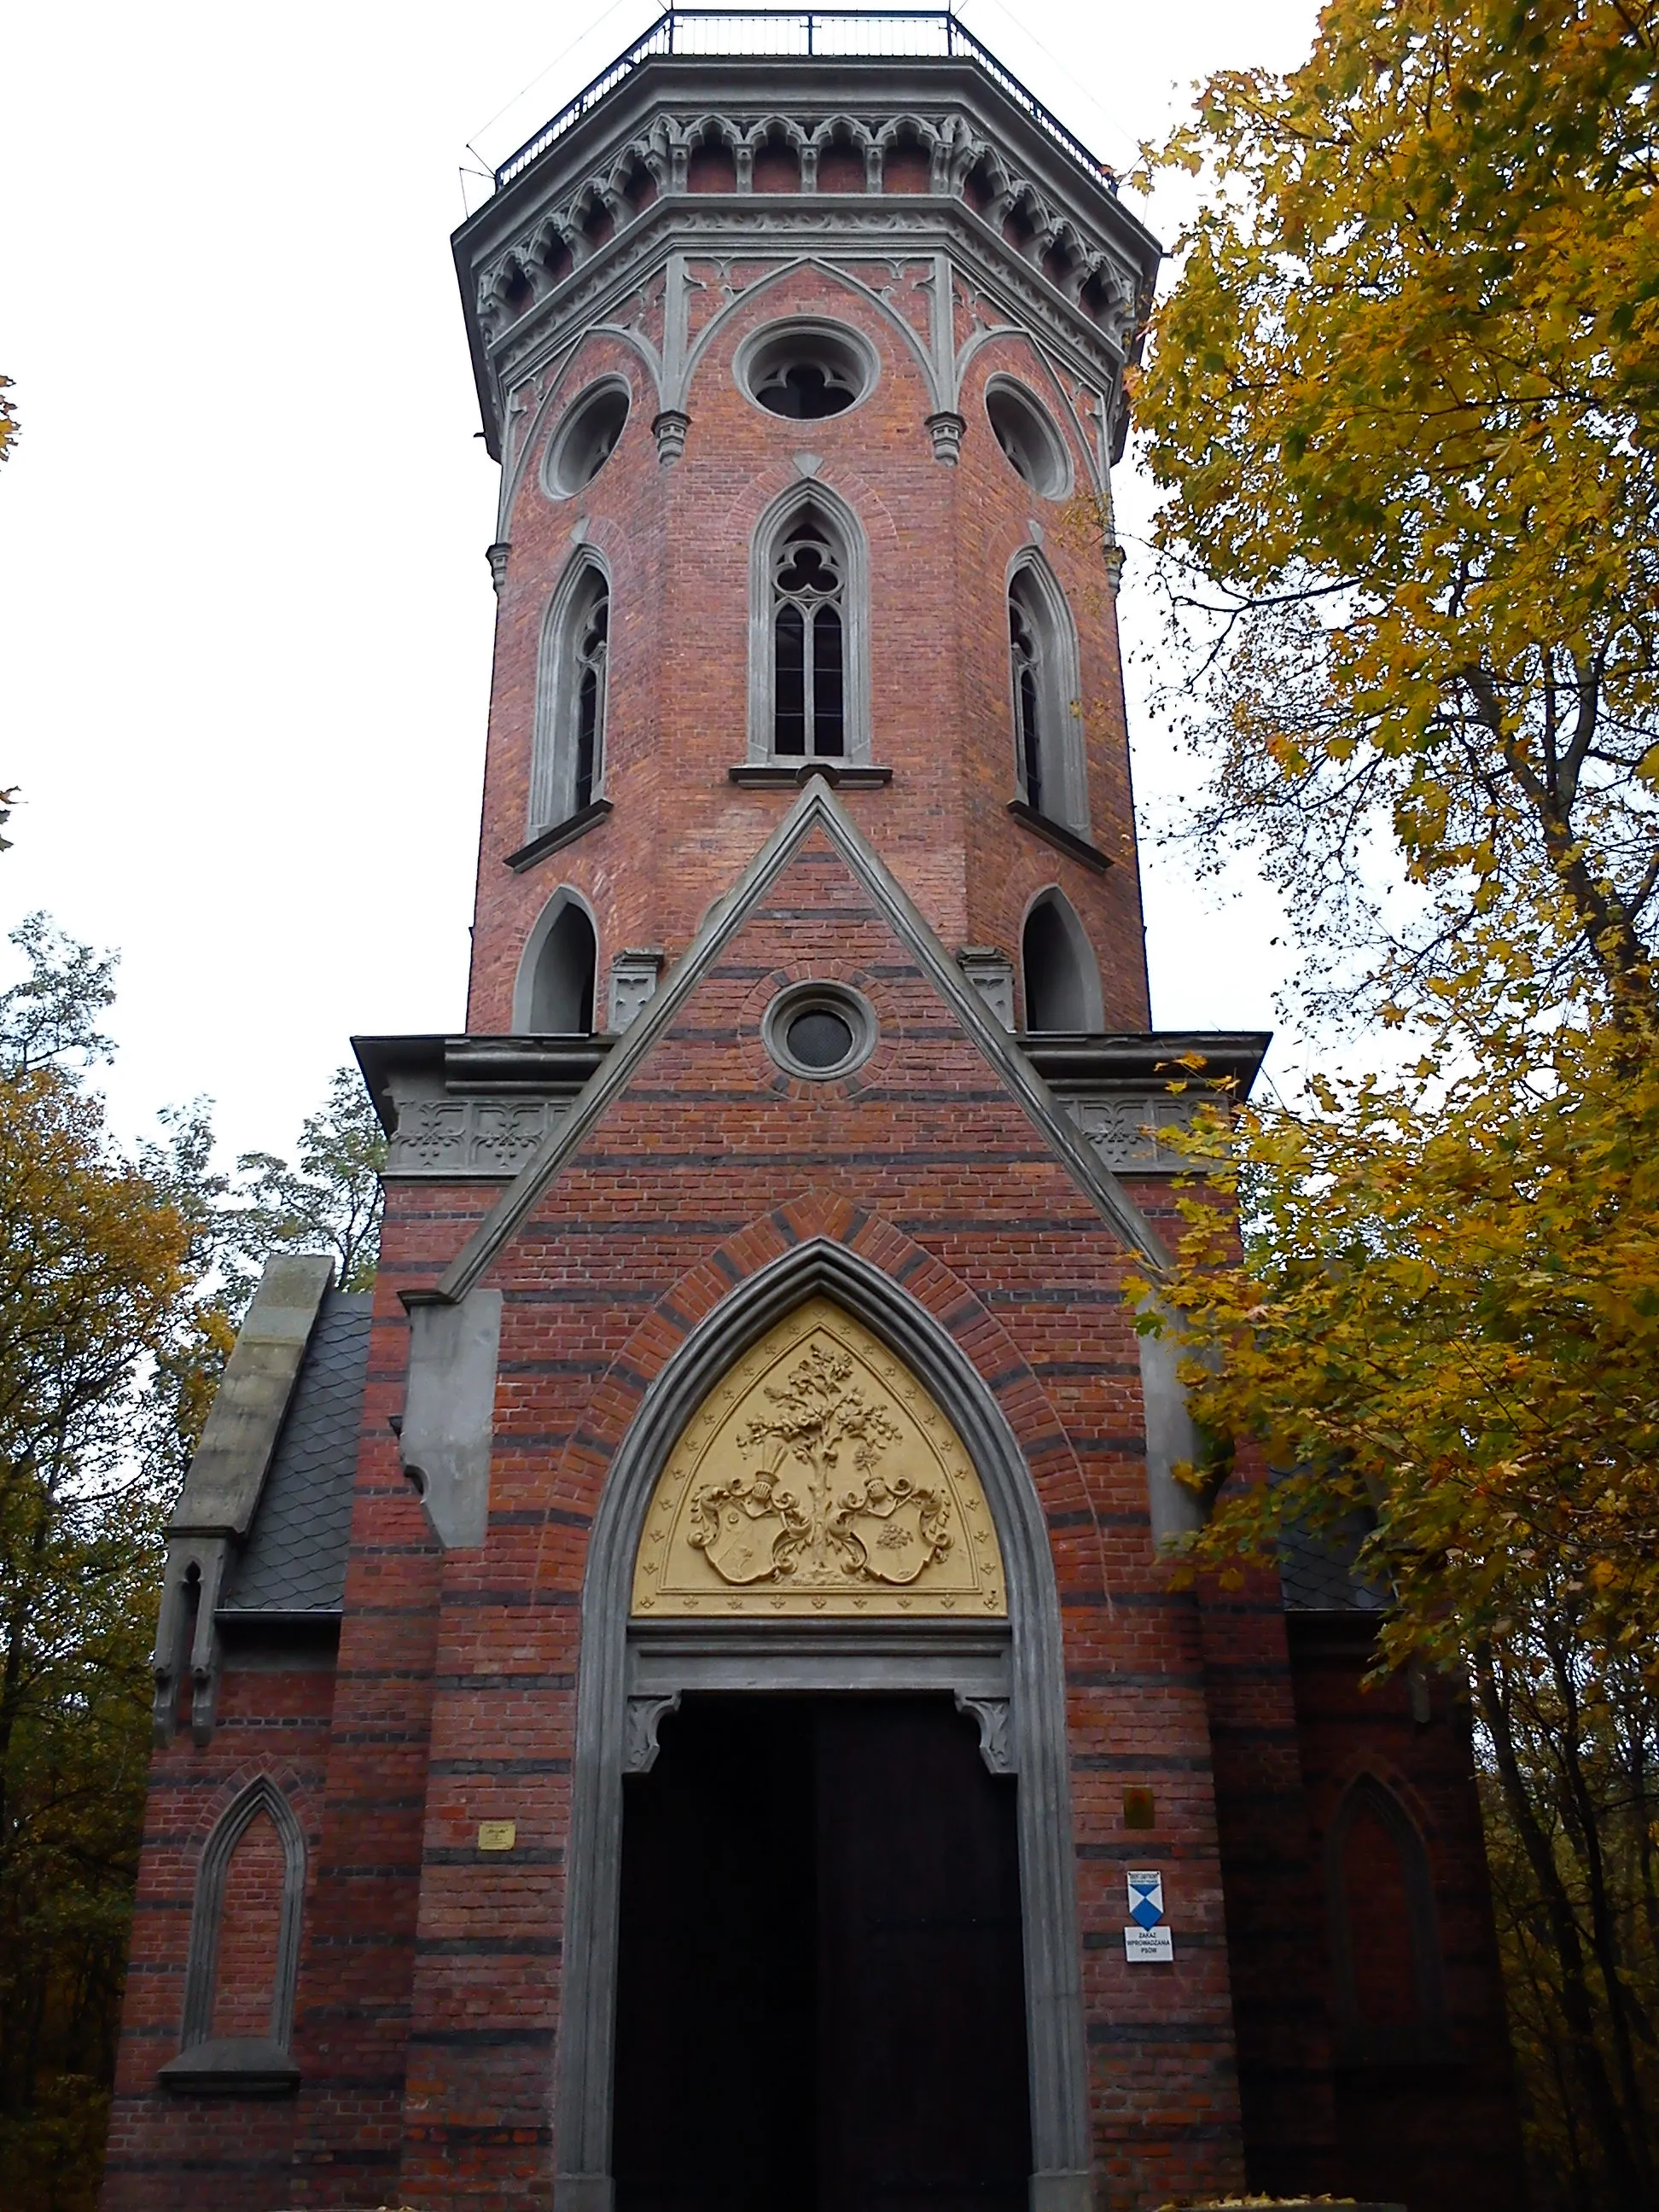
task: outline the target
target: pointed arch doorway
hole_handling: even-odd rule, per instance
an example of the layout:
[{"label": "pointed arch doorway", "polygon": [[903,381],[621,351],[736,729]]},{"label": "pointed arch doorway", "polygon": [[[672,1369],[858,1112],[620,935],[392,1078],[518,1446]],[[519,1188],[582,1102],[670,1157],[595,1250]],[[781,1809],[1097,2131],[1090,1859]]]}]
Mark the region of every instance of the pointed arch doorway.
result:
[{"label": "pointed arch doorway", "polygon": [[[952,1340],[886,1276],[827,1240],[799,1248],[741,1285],[693,1334],[653,1383],[617,1457],[593,1529],[584,1598],[556,2147],[557,2212],[700,2212],[703,2205],[953,2210],[1079,2212],[1089,2203],[1087,2107],[1057,1599],[1036,1490],[998,1405]],[[963,2062],[974,2111],[949,2126],[951,2039],[973,2023],[979,2048]]]}]

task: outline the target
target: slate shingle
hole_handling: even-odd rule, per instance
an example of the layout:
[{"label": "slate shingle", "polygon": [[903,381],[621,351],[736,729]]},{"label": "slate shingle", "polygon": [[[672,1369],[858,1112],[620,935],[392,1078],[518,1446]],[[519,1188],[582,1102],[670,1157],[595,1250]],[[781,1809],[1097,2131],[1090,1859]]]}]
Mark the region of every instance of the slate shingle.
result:
[{"label": "slate shingle", "polygon": [[246,1544],[222,1605],[231,1612],[336,1613],[342,1604],[372,1304],[371,1295],[330,1292],[319,1313]]}]

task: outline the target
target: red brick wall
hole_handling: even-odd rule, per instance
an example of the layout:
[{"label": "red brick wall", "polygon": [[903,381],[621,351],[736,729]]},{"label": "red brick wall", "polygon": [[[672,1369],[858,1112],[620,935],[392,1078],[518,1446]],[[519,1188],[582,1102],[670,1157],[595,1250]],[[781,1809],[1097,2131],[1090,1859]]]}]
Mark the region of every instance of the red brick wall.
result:
[{"label": "red brick wall", "polygon": [[[475,1032],[508,1030],[517,961],[538,915],[562,883],[580,888],[599,918],[602,965],[617,948],[656,945],[674,958],[791,803],[791,793],[736,790],[726,772],[747,756],[749,553],[757,521],[798,476],[796,453],[817,454],[820,478],[854,507],[869,542],[872,757],[894,773],[886,789],[847,793],[845,802],[948,945],[995,944],[1017,959],[1024,914],[1040,890],[1058,884],[1075,906],[1097,950],[1109,1027],[1142,1028],[1148,1017],[1115,615],[1098,555],[1005,461],[983,414],[984,380],[995,370],[1024,378],[1066,431],[1079,483],[1085,481],[1083,447],[1054,379],[1023,337],[999,335],[973,355],[961,405],[968,423],[957,468],[935,461],[925,422],[933,403],[910,346],[865,293],[818,269],[796,269],[757,289],[717,332],[697,368],[687,404],[693,421],[682,460],[660,467],[650,425],[656,401],[638,355],[620,339],[598,333],[580,345],[562,390],[571,397],[606,371],[628,378],[635,403],[617,453],[583,493],[551,501],[538,484],[541,454],[562,417],[562,399],[537,436],[507,530],[513,548],[499,609],[468,1021]],[[526,842],[537,659],[543,615],[570,557],[577,523],[611,566],[613,586],[605,785],[616,811],[575,842],[517,876],[502,861]],[[1007,662],[1006,570],[1036,521],[1079,630],[1093,840],[1115,863],[1103,877],[1056,851],[1006,812],[1016,789]],[[842,416],[805,423],[770,416],[737,387],[732,357],[749,330],[799,312],[830,316],[860,329],[880,353],[880,377],[863,403]],[[929,262],[905,262],[894,304],[921,342]],[[712,263],[695,271],[715,300],[721,276]]]},{"label": "red brick wall", "polygon": [[[1522,2166],[1507,2031],[1476,1790],[1468,1705],[1448,1677],[1428,1676],[1426,1719],[1414,1718],[1409,1685],[1399,1677],[1369,1691],[1362,1684],[1370,1661],[1370,1628],[1362,1617],[1289,1615],[1297,1735],[1315,1863],[1324,1890],[1327,1839],[1348,1784],[1370,1773],[1392,1791],[1422,1838],[1427,1853],[1444,1989],[1447,2049],[1415,2064],[1340,2063],[1334,2075],[1343,2189],[1352,2194],[1405,2203],[1412,2212],[1509,2212],[1522,2201]],[[1342,1869],[1362,2021],[1382,2027],[1419,2019],[1398,1846],[1362,1811],[1352,1829]],[[1340,2042],[1327,1898],[1322,1896],[1322,1985],[1335,2045]]]},{"label": "red brick wall", "polygon": [[[811,1234],[838,1237],[891,1274],[949,1328],[996,1393],[1031,1466],[1053,1540],[1063,1608],[1097,2151],[1116,2203],[1141,2204],[1242,2179],[1203,1667],[1193,1604],[1167,1593],[1148,1540],[1136,1340],[1116,1285],[1122,1258],[1101,1222],[824,842],[808,842],[542,1201],[489,1279],[506,1292],[488,1547],[443,1561],[402,2185],[412,2203],[545,2203],[580,1593],[587,1532],[609,1463],[648,1382],[699,1317],[748,1273]],[[882,1041],[859,1074],[843,1083],[789,1084],[763,1054],[759,1018],[781,985],[811,974],[854,981],[877,1007]],[[463,1242],[475,1194],[393,1190],[382,1279],[399,1288],[427,1285]],[[1146,1859],[1164,1867],[1178,1964],[1129,1969],[1123,1958],[1124,1870]],[[1124,1828],[1124,1787],[1152,1787],[1159,1825],[1151,1836]],[[516,1820],[520,1845],[509,1856],[476,1852],[480,1819]]]},{"label": "red brick wall", "polygon": [[227,1869],[216,1952],[216,1975],[210,2032],[215,2038],[265,2037],[270,2032],[281,1923],[285,1861],[282,1842],[270,1814],[262,1811],[249,1823],[235,1847]]},{"label": "red brick wall", "polygon": [[[153,1759],[103,2191],[104,2212],[171,2212],[175,2206],[235,2204],[238,2212],[267,2212],[287,2203],[295,2109],[292,2099],[230,2100],[173,2094],[157,2087],[157,2070],[180,2049],[186,1960],[200,1854],[220,1816],[256,1776],[267,1773],[289,1798],[307,1840],[309,1899],[317,1899],[316,1859],[332,1686],[332,1662],[319,1656],[308,1664],[227,1665],[220,1687],[218,1724],[210,1745],[198,1751],[184,1730]],[[215,2033],[268,2034],[274,1935],[270,1899],[281,1899],[282,1855],[269,1817],[256,1817],[233,1858],[222,1931]]]}]

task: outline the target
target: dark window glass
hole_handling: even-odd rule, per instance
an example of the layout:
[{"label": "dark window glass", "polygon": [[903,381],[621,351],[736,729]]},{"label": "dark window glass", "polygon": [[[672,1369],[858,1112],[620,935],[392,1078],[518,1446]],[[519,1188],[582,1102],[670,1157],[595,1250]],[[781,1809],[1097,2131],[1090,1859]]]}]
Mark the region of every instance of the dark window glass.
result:
[{"label": "dark window glass", "polygon": [[845,644],[842,612],[843,580],[836,546],[823,520],[810,508],[798,521],[774,556],[775,639],[774,751],[782,757],[842,757],[845,753]]},{"label": "dark window glass", "polygon": [[756,393],[763,404],[775,414],[789,419],[804,420],[819,419],[840,413],[854,404],[854,392],[817,363],[802,361],[781,368],[769,377]]},{"label": "dark window glass", "polygon": [[820,1069],[834,1067],[848,1057],[854,1048],[853,1030],[845,1018],[827,1007],[817,1007],[805,1009],[789,1022],[785,1035],[789,1053],[800,1066]]},{"label": "dark window glass", "polygon": [[828,605],[818,607],[813,621],[813,752],[819,757],[842,757],[845,751],[844,733],[842,627],[839,609]]},{"label": "dark window glass", "polygon": [[802,756],[806,751],[805,678],[805,624],[800,607],[787,601],[779,608],[776,619],[776,652],[774,750],[779,755]]},{"label": "dark window glass", "polygon": [[1042,811],[1043,782],[1042,738],[1036,643],[1030,623],[1017,599],[1009,602],[1010,643],[1015,688],[1020,761],[1026,803],[1037,811]]},{"label": "dark window glass", "polygon": [[572,802],[573,811],[580,811],[592,804],[599,775],[604,720],[608,634],[608,593],[601,588],[580,625],[576,645],[577,688]]}]

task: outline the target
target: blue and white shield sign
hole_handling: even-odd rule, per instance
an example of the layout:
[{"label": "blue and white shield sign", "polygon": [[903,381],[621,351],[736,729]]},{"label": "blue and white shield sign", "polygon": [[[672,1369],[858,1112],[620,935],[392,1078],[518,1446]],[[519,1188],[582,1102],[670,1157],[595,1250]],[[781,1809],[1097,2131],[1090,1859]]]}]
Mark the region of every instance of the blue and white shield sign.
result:
[{"label": "blue and white shield sign", "polygon": [[1124,1930],[1126,1960],[1131,1963],[1169,1963],[1173,1961],[1173,1933],[1164,1922],[1164,1902],[1161,1874],[1155,1871],[1128,1871],[1127,1881],[1130,1920]]},{"label": "blue and white shield sign", "polygon": [[1130,1917],[1143,1929],[1152,1929],[1164,1918],[1164,1906],[1162,1878],[1159,1872],[1130,1871],[1126,1876]]}]

